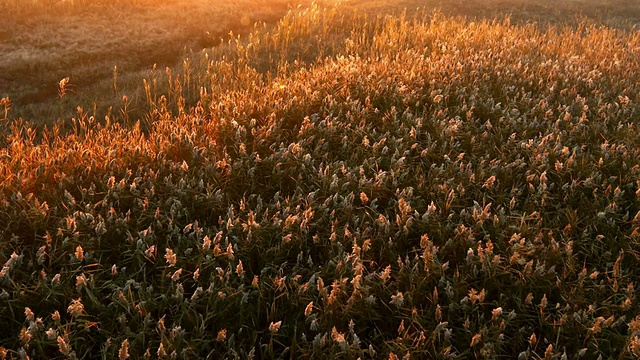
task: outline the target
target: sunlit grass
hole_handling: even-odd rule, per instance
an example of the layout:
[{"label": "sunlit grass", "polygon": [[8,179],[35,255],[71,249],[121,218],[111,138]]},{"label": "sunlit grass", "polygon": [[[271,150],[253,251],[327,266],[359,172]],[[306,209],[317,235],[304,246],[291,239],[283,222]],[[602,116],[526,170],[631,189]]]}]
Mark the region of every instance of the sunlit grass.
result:
[{"label": "sunlit grass", "polygon": [[[154,69],[144,81],[143,117],[130,117],[123,97],[123,112],[98,119],[80,107],[64,134],[58,124],[38,133],[24,121],[1,120],[6,129],[0,156],[0,303],[0,355],[9,357],[200,358],[483,358],[628,358],[640,356],[640,313],[635,282],[640,274],[640,162],[639,113],[640,36],[637,32],[586,23],[578,27],[557,25],[546,28],[502,20],[468,20],[431,12],[373,17],[317,5],[289,12],[274,29],[257,25],[249,36],[233,37],[222,46],[190,56],[179,68]],[[3,110],[10,102],[0,102],[0,117],[9,117]]]},{"label": "sunlit grass", "polygon": [[[118,108],[118,101],[124,94],[134,101],[141,91],[140,80],[155,63],[162,69],[167,66],[173,67],[180,63],[184,55],[192,51],[198,52],[203,48],[215,46],[228,37],[229,31],[248,33],[255,22],[275,23],[290,7],[310,1],[272,0],[249,1],[185,0],[159,1],[155,0],[107,1],[86,0],[62,1],[0,0],[0,54],[0,97],[10,96],[15,105],[13,114],[39,124],[50,124],[60,118],[65,119],[74,114],[76,106],[81,105],[87,109],[97,108],[95,113],[105,114],[110,106]],[[75,89],[62,99],[57,96],[57,83],[68,76]],[[115,89],[111,86],[114,67],[118,69],[119,88]]]}]

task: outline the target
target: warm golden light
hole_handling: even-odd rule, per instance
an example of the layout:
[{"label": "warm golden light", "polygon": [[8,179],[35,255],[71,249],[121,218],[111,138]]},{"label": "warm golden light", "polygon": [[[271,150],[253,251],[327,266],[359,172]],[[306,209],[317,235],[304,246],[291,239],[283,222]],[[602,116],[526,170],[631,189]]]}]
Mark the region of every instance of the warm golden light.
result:
[{"label": "warm golden light", "polygon": [[639,9],[633,1],[490,0],[486,1],[360,0],[296,2],[281,0],[118,0],[110,1],[0,0],[0,103],[0,358],[217,359],[404,359],[495,358],[518,359],[640,358],[640,305],[636,288],[640,273],[640,55]]}]

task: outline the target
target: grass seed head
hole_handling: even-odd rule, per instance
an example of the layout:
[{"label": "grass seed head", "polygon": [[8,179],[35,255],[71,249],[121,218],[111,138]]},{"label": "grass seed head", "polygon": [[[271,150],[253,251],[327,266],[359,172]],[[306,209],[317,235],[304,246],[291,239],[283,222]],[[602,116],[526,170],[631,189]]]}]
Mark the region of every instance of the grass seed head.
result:
[{"label": "grass seed head", "polygon": [[65,356],[70,356],[71,352],[71,347],[63,337],[59,336],[58,336],[56,340],[57,340],[58,348],[60,352],[61,353]]},{"label": "grass seed head", "polygon": [[177,257],[173,250],[169,248],[166,248],[166,251],[164,257],[168,265],[168,267],[172,267],[176,265],[177,259]]},{"label": "grass seed head", "polygon": [[125,360],[129,358],[130,357],[129,352],[129,343],[128,339],[124,339],[122,343],[120,348],[118,352],[118,359],[121,360]]},{"label": "grass seed head", "polygon": [[306,317],[310,316],[313,310],[313,301],[310,301],[305,308],[304,313],[305,317]]},{"label": "grass seed head", "polygon": [[75,254],[74,254],[76,259],[81,262],[84,260],[84,251],[82,247],[83,246],[78,245],[75,250]]},{"label": "grass seed head", "polygon": [[29,307],[25,307],[24,312],[26,319],[26,320],[31,322],[34,321],[35,317],[34,313],[32,311]]},{"label": "grass seed head", "polygon": [[77,318],[83,314],[84,312],[84,306],[80,298],[76,299],[74,299],[68,307],[67,310],[68,313],[75,318]]},{"label": "grass seed head", "polygon": [[271,322],[269,328],[270,332],[273,334],[277,333],[279,330],[282,324],[282,321],[277,321],[279,322]]}]

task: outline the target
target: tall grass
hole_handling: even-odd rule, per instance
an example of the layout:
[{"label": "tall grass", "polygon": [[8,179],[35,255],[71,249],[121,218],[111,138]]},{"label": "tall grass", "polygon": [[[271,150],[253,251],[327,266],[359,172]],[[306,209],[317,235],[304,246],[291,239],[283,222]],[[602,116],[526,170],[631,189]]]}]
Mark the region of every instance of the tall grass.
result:
[{"label": "tall grass", "polygon": [[[111,106],[117,113],[123,95],[127,96],[135,109],[142,89],[140,80],[155,63],[161,68],[179,65],[184,55],[193,49],[200,49],[217,45],[230,31],[248,33],[253,22],[266,22],[272,25],[296,2],[289,0],[241,0],[237,1],[219,0],[179,0],[159,1],[155,0],[109,1],[82,0],[64,1],[0,0],[0,53],[0,97],[10,96],[14,104],[13,116],[27,119],[38,125],[51,124],[59,119],[67,119],[75,114],[76,107],[80,105],[87,109],[94,108],[101,119]],[[75,88],[61,99],[56,92],[58,82],[66,77]],[[118,68],[118,88],[113,87],[113,66]]]},{"label": "tall grass", "polygon": [[640,34],[587,24],[577,29],[559,26],[543,31],[533,25],[513,25],[508,21],[472,21],[435,14],[366,18],[316,6],[290,12],[273,31],[259,27],[247,38],[232,38],[226,46],[184,62],[182,71],[159,71],[146,81],[147,117],[126,127],[109,116],[102,122],[79,108],[70,133],[62,134],[58,125],[45,130],[40,141],[28,123],[11,122],[0,155],[0,251],[4,265],[0,273],[0,354],[7,357],[120,358],[449,358],[454,356],[492,358],[626,358],[640,356],[640,313],[635,282],[640,274],[640,163],[639,114]]}]

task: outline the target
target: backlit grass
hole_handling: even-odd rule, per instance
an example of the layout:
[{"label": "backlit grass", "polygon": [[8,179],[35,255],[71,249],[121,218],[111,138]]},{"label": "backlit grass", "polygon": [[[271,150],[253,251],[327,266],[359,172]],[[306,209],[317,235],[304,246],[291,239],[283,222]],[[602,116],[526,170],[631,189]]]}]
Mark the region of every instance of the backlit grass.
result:
[{"label": "backlit grass", "polygon": [[372,17],[316,6],[289,12],[274,29],[257,27],[252,34],[184,61],[180,69],[159,70],[145,81],[145,117],[126,126],[112,117],[97,120],[80,108],[66,134],[56,125],[38,134],[25,122],[5,120],[6,134],[0,156],[0,304],[0,353],[7,357],[118,358],[415,358],[640,358],[640,310],[635,283],[640,275],[640,79],[640,33],[599,25],[541,27],[504,20],[468,20],[432,13]]},{"label": "backlit grass", "polygon": [[[15,104],[13,116],[26,118],[37,124],[51,124],[59,118],[66,119],[74,114],[76,106],[81,105],[87,109],[96,108],[96,116],[102,118],[110,106],[118,110],[120,106],[119,99],[125,94],[134,101],[141,91],[141,79],[155,63],[162,69],[180,64],[184,54],[217,45],[231,32],[250,32],[255,22],[275,23],[289,8],[310,2],[283,0],[246,0],[236,1],[202,0],[111,0],[107,1],[87,0],[44,1],[26,0],[0,0],[0,97],[10,96]],[[70,77],[70,90],[64,98],[59,98],[56,85],[62,79]]]}]

